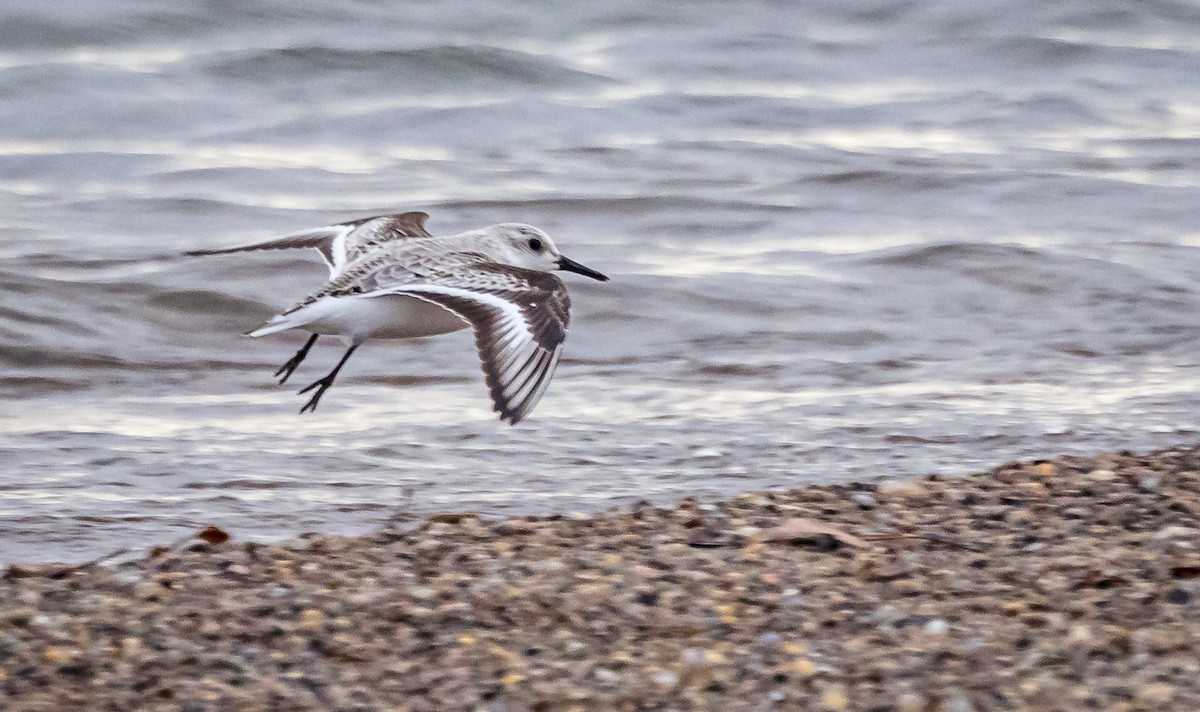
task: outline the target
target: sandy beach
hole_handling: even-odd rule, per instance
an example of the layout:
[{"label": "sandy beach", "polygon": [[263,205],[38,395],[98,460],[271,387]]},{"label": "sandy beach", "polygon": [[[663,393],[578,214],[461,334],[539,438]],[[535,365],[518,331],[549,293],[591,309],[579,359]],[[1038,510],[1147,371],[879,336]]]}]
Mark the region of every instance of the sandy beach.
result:
[{"label": "sandy beach", "polygon": [[750,493],[717,502],[682,501],[668,509],[647,504],[590,515],[568,514],[491,521],[464,511],[394,522],[376,535],[352,538],[315,536],[275,546],[246,543],[217,529],[116,565],[9,565],[0,581],[0,706],[7,710],[867,710],[967,712],[974,710],[1192,710],[1200,708],[1200,450],[1179,448],[1141,455],[1129,453],[1008,464],[973,476],[813,486],[788,492]]}]

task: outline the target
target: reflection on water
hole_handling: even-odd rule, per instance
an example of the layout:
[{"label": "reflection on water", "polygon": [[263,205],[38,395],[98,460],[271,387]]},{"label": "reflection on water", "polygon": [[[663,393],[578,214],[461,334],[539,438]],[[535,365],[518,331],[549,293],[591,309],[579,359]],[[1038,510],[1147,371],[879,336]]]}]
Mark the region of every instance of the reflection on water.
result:
[{"label": "reflection on water", "polygon": [[[838,478],[967,471],[1018,457],[1157,446],[1196,439],[1199,207],[1194,199],[1200,143],[1198,14],[1179,4],[1115,11],[1084,2],[927,3],[874,12],[844,4],[762,5],[429,6],[417,14],[369,4],[293,3],[287,13],[254,0],[224,12],[188,0],[161,8],[128,2],[0,8],[0,461],[0,559],[81,559],[215,522],[243,538],[276,539],[307,529],[361,531],[376,526],[413,490],[412,509],[571,510],[694,494],[704,496]],[[325,271],[313,255],[284,253],[186,260],[180,250],[246,242],[374,212],[427,209],[438,233],[514,219],[546,227],[572,257],[614,276],[603,286],[570,277],[574,320],[561,370],[532,420],[510,429],[491,414],[469,333],[403,343],[372,342],[358,353],[315,417],[299,417],[296,390],[334,363],[341,347],[325,339],[287,388],[269,376],[303,341],[299,334],[252,340],[237,336],[321,284]]]}]

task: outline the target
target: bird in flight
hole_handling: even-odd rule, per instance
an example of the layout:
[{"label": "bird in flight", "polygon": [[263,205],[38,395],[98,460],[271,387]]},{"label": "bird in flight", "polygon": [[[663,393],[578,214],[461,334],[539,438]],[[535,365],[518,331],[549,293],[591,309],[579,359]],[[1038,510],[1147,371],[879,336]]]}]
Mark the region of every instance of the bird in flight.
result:
[{"label": "bird in flight", "polygon": [[313,394],[299,412],[313,412],[351,355],[369,338],[417,338],[472,328],[493,406],[502,421],[516,424],[530,413],[545,392],[559,360],[569,324],[570,301],[565,285],[552,271],[567,270],[604,282],[609,278],[562,255],[546,232],[521,223],[503,223],[448,236],[432,236],[425,228],[427,213],[410,212],[365,218],[322,227],[255,244],[186,252],[191,256],[302,248],[317,249],[330,269],[330,280],[321,288],[245,335],[259,337],[294,329],[312,332],[305,344],[274,373],[284,384],[306,357],[320,335],[339,335],[350,343],[334,369],[299,392]]}]

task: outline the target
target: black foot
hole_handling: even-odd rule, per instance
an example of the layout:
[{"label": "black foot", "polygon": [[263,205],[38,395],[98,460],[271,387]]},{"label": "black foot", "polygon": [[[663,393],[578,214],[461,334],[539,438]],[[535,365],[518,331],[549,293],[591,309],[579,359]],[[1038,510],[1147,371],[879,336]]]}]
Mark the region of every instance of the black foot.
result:
[{"label": "black foot", "polygon": [[298,411],[302,414],[308,412],[315,412],[318,402],[323,395],[333,384],[333,374],[331,374],[307,386],[298,392],[298,394],[303,394],[316,389],[316,391],[305,405]]},{"label": "black foot", "polygon": [[275,377],[281,377],[279,381],[280,385],[284,384],[305,359],[313,345],[318,340],[318,334],[312,334],[302,348],[295,353],[291,358],[274,373]]},{"label": "black foot", "polygon": [[316,391],[307,403],[300,409],[299,413],[315,412],[318,403],[324,392],[330,388],[341,369],[360,344],[356,343],[350,346],[332,371],[324,377],[300,390],[298,394],[303,394],[315,389]]}]

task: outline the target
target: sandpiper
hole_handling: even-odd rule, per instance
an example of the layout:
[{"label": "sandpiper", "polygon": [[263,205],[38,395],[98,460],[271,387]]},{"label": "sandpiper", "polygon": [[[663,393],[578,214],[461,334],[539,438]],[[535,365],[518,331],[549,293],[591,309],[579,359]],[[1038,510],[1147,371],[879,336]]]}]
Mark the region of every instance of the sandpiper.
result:
[{"label": "sandpiper", "polygon": [[331,225],[259,243],[228,248],[189,251],[186,255],[209,255],[261,250],[312,248],[318,250],[331,270],[328,284],[245,335],[255,338],[297,328],[312,332],[303,347],[274,373],[284,384],[301,363],[321,334],[339,335],[350,342],[338,364],[325,376],[302,389],[300,394],[315,391],[299,412],[312,412],[353,352],[369,338],[412,338],[443,334],[471,327],[493,404],[502,421],[515,424],[527,416],[546,391],[561,354],[568,327],[570,302],[564,283],[550,272],[563,269],[606,282],[609,278],[562,255],[548,235],[534,226],[508,222],[449,236],[435,237],[424,229],[428,215],[419,211],[365,218]]}]

